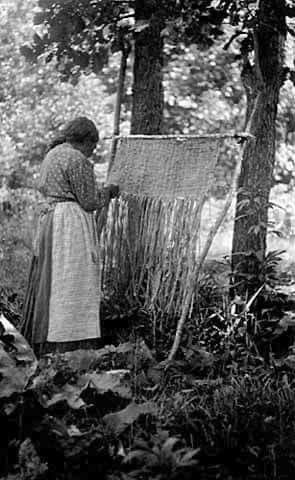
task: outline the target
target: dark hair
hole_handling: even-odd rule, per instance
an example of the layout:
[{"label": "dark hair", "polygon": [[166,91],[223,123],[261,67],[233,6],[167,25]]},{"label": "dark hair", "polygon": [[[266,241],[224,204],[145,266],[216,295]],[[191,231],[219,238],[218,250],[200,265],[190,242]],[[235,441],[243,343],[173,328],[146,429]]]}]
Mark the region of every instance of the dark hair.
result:
[{"label": "dark hair", "polygon": [[92,121],[85,117],[77,117],[77,118],[69,122],[62,130],[53,140],[49,145],[48,151],[56,146],[66,142],[71,143],[82,143],[85,141],[92,141],[93,143],[97,143],[99,136],[98,131],[95,125]]}]

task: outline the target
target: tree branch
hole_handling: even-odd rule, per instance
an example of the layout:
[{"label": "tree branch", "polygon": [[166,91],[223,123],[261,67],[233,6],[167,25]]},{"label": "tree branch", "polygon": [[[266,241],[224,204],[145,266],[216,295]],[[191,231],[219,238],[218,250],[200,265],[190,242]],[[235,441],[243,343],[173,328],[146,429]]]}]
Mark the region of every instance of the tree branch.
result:
[{"label": "tree branch", "polygon": [[223,47],[223,50],[227,51],[232,43],[235,39],[242,35],[247,35],[247,33],[241,30],[239,30],[233,34]]}]

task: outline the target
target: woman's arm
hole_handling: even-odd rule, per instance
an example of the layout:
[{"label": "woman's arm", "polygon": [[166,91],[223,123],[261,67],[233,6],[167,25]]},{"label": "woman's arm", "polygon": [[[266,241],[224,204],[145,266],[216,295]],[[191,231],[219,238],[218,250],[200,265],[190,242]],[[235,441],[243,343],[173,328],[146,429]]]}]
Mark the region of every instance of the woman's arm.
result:
[{"label": "woman's arm", "polygon": [[81,206],[86,211],[92,211],[100,209],[108,205],[111,198],[118,195],[118,187],[111,185],[105,187],[99,188],[96,182],[95,178],[93,165],[85,158],[80,157],[80,158],[71,162],[68,169],[68,176],[72,192]]}]

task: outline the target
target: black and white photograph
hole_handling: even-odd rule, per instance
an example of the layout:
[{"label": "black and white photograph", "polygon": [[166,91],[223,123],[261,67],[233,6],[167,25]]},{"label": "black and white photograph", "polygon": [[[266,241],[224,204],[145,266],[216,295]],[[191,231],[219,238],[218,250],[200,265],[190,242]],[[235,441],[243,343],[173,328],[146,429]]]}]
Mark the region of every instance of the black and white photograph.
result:
[{"label": "black and white photograph", "polygon": [[0,0],[0,480],[295,480],[295,0]]}]

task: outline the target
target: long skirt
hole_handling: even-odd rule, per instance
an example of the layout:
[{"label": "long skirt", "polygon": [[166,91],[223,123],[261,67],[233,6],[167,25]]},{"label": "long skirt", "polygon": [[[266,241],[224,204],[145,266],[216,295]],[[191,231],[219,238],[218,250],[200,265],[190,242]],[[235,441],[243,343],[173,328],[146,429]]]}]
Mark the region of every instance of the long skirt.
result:
[{"label": "long skirt", "polygon": [[85,348],[96,346],[101,334],[99,313],[101,293],[100,280],[100,268],[99,245],[94,217],[93,213],[85,212],[76,202],[60,202],[52,209],[40,217],[37,238],[31,265],[23,312],[22,332],[37,353],[52,351],[64,351],[76,348]]}]

